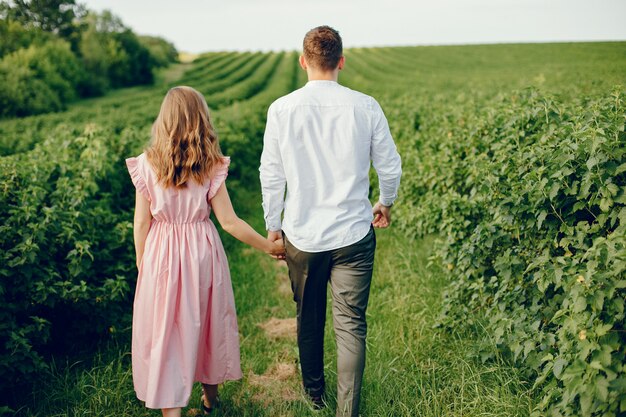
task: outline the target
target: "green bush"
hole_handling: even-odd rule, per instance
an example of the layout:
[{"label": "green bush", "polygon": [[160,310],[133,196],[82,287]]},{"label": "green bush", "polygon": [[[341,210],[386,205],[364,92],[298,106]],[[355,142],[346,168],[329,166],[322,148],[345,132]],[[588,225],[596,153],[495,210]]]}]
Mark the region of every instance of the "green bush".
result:
[{"label": "green bush", "polygon": [[108,73],[110,82],[113,87],[122,87],[143,84],[150,84],[154,81],[152,70],[153,63],[148,49],[141,45],[136,35],[130,29],[122,32],[111,34],[110,45],[114,45],[109,56],[109,69]]},{"label": "green bush", "polygon": [[80,56],[88,76],[83,78],[78,86],[79,94],[84,97],[100,96],[110,89],[110,83],[108,73],[110,64],[108,54],[112,48],[107,45],[103,35],[95,30],[95,27],[91,26],[83,32],[78,47]]},{"label": "green bush", "polygon": [[172,43],[160,37],[150,36],[137,36],[140,42],[150,53],[152,61],[156,67],[165,67],[172,63],[178,62],[178,52]]},{"label": "green bush", "polygon": [[111,13],[104,12],[100,14],[89,14],[86,19],[86,28],[82,34],[79,44],[79,51],[88,75],[81,83],[79,90],[82,96],[93,96],[102,94],[111,88],[116,88],[140,84],[150,84],[154,80],[152,69],[156,66],[156,62],[149,51],[132,31],[124,27]]},{"label": "green bush", "polygon": [[535,415],[592,416],[618,416],[626,412],[626,335],[624,325],[626,254],[626,142],[624,93],[617,89],[611,94],[597,99],[583,98],[565,104],[532,89],[497,100],[490,105],[468,110],[436,126],[430,126],[427,134],[439,141],[419,142],[412,157],[424,165],[424,175],[410,173],[407,180],[411,201],[402,213],[404,226],[419,233],[438,231],[445,238],[437,253],[455,278],[447,292],[442,325],[453,326],[471,321],[471,317],[485,317],[482,323],[494,336],[495,343],[526,369],[543,396]]},{"label": "green bush", "polygon": [[[73,15],[78,10],[73,2],[67,2],[66,7],[61,3],[53,5],[59,10],[48,10],[39,3],[19,3],[12,8],[0,7],[0,34],[3,40],[0,50],[0,117],[30,115],[65,109],[67,103],[75,98],[102,95],[111,88],[150,84],[154,81],[153,69],[176,61],[177,53],[173,45],[160,38],[146,37],[142,40],[110,12]],[[61,16],[66,20],[57,22],[53,19]],[[56,28],[54,23],[62,24],[63,30]]]},{"label": "green bush", "polygon": [[36,28],[26,28],[18,22],[0,19],[0,39],[2,39],[2,43],[0,43],[0,58],[14,51],[34,45],[40,45],[54,38],[54,35],[48,33]]},{"label": "green bush", "polygon": [[79,61],[71,51],[69,44],[64,41],[56,40],[44,44],[40,46],[31,46],[25,49],[21,49],[6,56],[0,62],[0,116],[22,116],[64,109],[67,103],[76,98],[76,88],[82,76],[82,67]]},{"label": "green bush", "polygon": [[[133,105],[134,96],[124,98],[121,112],[109,113],[104,108],[97,111],[98,127],[92,125],[82,128],[84,116],[76,115],[49,132],[33,149],[0,158],[0,347],[0,389],[10,392],[41,377],[51,357],[63,357],[76,351],[78,345],[88,351],[88,341],[104,338],[112,331],[129,330],[136,273],[133,244],[132,211],[134,204],[134,189],[124,163],[124,158],[138,154],[148,138],[149,127],[156,116],[164,91],[156,90],[139,97],[141,101],[154,103],[154,107]],[[258,160],[263,141],[254,140],[262,133],[267,106],[275,98],[291,90],[297,63],[295,54],[281,54],[276,59],[277,69],[263,91],[240,108],[234,106],[214,115],[224,152],[234,158],[228,178],[238,184],[258,181]],[[109,105],[115,109],[121,104],[114,101]],[[56,117],[61,115],[45,115],[37,119]],[[88,113],[92,108],[83,108],[81,112]]]},{"label": "green bush", "polygon": [[0,278],[0,344],[3,348],[0,354],[0,390],[30,382],[33,375],[46,369],[50,354],[76,351],[88,347],[88,343],[130,324],[128,306],[132,303],[129,277],[134,275],[132,225],[127,214],[132,206],[134,194],[128,182],[128,175],[121,168],[124,157],[130,154],[129,143],[137,143],[137,136],[132,129],[119,134],[88,126],[83,133],[62,125],[31,151],[0,158]]}]

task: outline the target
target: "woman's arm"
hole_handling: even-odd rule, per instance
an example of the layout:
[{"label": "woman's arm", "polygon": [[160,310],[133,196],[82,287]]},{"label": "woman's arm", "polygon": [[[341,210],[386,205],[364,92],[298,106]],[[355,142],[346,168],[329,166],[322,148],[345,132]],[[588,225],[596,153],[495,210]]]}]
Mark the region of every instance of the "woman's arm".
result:
[{"label": "woman's arm", "polygon": [[232,206],[226,187],[224,182],[218,190],[216,194],[211,200],[211,205],[217,219],[224,230],[242,242],[271,255],[284,255],[285,250],[282,241],[274,243],[266,239],[258,233],[248,224],[237,216]]},{"label": "woman's arm", "polygon": [[150,203],[138,190],[136,193],[136,199],[133,230],[136,254],[136,263],[138,269],[144,252],[146,238],[149,230],[152,217],[150,209]]}]

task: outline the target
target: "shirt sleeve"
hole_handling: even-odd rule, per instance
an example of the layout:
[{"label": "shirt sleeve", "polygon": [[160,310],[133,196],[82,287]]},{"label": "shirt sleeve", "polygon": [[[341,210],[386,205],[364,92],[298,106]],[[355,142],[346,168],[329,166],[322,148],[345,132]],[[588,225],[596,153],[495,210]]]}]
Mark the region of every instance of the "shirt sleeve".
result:
[{"label": "shirt sleeve", "polygon": [[267,231],[280,231],[282,226],[281,217],[284,206],[284,196],[286,184],[286,179],[278,141],[278,120],[273,106],[269,107],[263,142],[263,150],[261,155],[260,172],[260,178],[262,194],[262,203]]},{"label": "shirt sleeve", "polygon": [[216,171],[212,179],[210,184],[209,189],[207,196],[207,200],[211,200],[217,193],[222,184],[224,183],[228,175],[228,168],[230,164],[230,157],[222,157],[222,165],[216,169]]},{"label": "shirt sleeve", "polygon": [[143,196],[150,202],[151,200],[146,182],[141,172],[140,166],[141,162],[138,157],[132,157],[125,159],[126,165],[130,175],[133,184],[138,192]]},{"label": "shirt sleeve", "polygon": [[377,173],[379,181],[379,190],[380,188],[379,202],[386,206],[391,206],[397,197],[402,172],[401,165],[401,159],[394,142],[389,128],[387,120],[379,104],[374,99],[374,126],[370,152],[373,166]]}]

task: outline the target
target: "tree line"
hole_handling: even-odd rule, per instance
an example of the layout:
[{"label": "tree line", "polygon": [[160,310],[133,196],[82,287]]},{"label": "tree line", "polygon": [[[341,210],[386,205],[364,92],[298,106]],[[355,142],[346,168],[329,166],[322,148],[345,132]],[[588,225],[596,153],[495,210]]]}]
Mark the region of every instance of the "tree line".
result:
[{"label": "tree line", "polygon": [[0,117],[26,116],[65,109],[68,103],[78,98],[102,95],[111,89],[153,83],[154,79],[153,70],[177,61],[178,53],[173,44],[159,37],[137,35],[110,11],[94,12],[72,0],[15,0],[0,2],[0,92]]}]

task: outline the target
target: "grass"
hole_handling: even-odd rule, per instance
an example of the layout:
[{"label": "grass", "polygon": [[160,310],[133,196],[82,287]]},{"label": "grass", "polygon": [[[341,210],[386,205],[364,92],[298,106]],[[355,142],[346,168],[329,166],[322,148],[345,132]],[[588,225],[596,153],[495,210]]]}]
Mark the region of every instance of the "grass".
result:
[{"label": "grass", "polygon": [[[377,231],[378,243],[375,268],[368,311],[367,363],[362,394],[361,412],[363,416],[528,416],[534,404],[529,382],[523,380],[518,371],[500,359],[484,364],[473,354],[476,343],[484,343],[485,335],[466,329],[460,324],[458,332],[449,333],[434,327],[447,278],[443,270],[428,261],[434,238],[415,241],[392,229]],[[326,336],[326,373],[330,406],[322,412],[313,412],[302,397],[297,360],[298,355],[293,328],[295,305],[291,298],[286,268],[260,253],[245,247],[222,233],[229,260],[236,298],[241,340],[243,380],[226,383],[221,389],[222,406],[216,416],[334,416],[336,373],[335,351],[329,302]],[[54,366],[50,375],[43,379],[29,407],[21,410],[18,415],[50,417],[72,416],[159,416],[159,411],[146,409],[136,398],[133,390],[128,337],[127,333],[106,347],[88,364]],[[240,215],[248,218],[258,231],[263,229],[259,200],[249,191],[237,190],[235,203]],[[196,383],[190,403],[182,415],[192,415],[199,404],[200,386]],[[236,201],[253,202],[251,206],[239,206]]]}]

